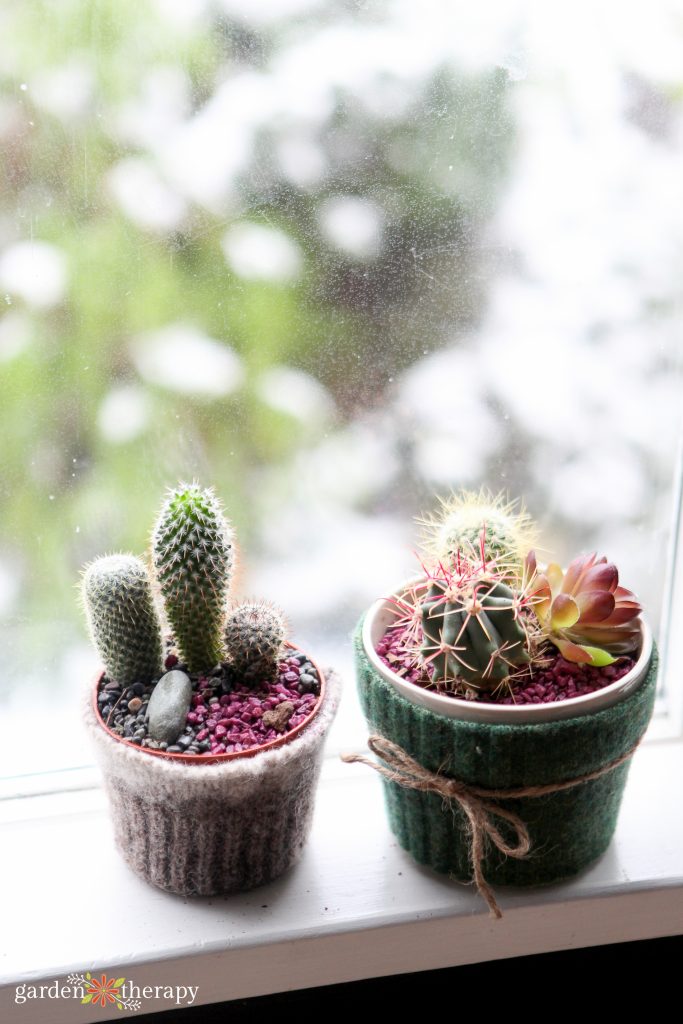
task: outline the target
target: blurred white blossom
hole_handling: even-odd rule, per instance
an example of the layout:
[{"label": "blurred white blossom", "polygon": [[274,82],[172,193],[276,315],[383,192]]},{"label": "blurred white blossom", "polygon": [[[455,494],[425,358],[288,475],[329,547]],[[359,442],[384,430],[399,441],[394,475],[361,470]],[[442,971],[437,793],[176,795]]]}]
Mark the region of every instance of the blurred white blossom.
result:
[{"label": "blurred white blossom", "polygon": [[150,404],[148,396],[142,388],[132,385],[113,387],[105,396],[98,409],[97,422],[100,432],[107,441],[117,444],[125,443],[139,436],[147,426],[150,414]]},{"label": "blurred white blossom", "polygon": [[295,241],[279,229],[254,223],[243,222],[233,225],[225,235],[222,242],[223,252],[230,268],[239,276],[246,279],[261,279],[279,282],[289,282],[298,276],[302,267],[302,258],[300,250]]},{"label": "blurred white blossom", "polygon": [[155,331],[149,332],[133,340],[130,345],[131,357],[139,373],[148,382],[176,392],[212,398],[217,398],[230,394],[240,387],[244,376],[241,361],[234,351],[225,343],[212,338],[190,324],[175,323]]},{"label": "blurred white blossom", "polygon": [[66,257],[62,250],[52,244],[41,241],[22,241],[8,247],[0,257],[0,288],[23,299],[29,305],[41,309],[45,309],[55,306],[64,298],[67,287],[68,277]]}]

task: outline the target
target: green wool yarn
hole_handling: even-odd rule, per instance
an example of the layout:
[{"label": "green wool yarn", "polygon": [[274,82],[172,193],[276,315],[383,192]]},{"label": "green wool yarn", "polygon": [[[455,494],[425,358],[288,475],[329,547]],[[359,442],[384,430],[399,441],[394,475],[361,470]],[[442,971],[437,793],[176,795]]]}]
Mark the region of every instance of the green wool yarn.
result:
[{"label": "green wool yarn", "polygon": [[161,673],[162,653],[161,628],[154,601],[147,568],[141,560],[129,554],[114,554],[97,559],[85,568],[82,583],[82,597],[92,640],[102,660],[108,677],[125,686],[136,682],[147,683]]},{"label": "green wool yarn", "polygon": [[232,530],[223,513],[221,505],[211,489],[202,489],[196,484],[182,485],[170,491],[159,514],[152,536],[153,563],[169,622],[182,658],[191,672],[197,673],[209,670],[221,660],[223,655],[221,630],[233,568],[234,555]]},{"label": "green wool yarn", "polygon": [[224,630],[225,645],[232,664],[237,673],[246,680],[252,679],[256,681],[275,678],[277,671],[277,667],[286,633],[286,627],[284,617],[278,609],[264,601],[241,603],[230,610],[226,618]]}]

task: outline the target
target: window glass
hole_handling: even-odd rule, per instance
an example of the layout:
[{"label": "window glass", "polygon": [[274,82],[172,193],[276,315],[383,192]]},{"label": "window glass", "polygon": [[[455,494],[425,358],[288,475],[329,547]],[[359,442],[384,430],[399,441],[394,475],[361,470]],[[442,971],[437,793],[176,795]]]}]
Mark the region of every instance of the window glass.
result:
[{"label": "window glass", "polygon": [[[675,4],[655,3],[645,19],[622,5],[455,4],[436,0],[361,3],[338,0],[6,0],[0,12],[0,348],[3,457],[0,559],[2,774],[17,774],[67,767],[90,759],[78,731],[77,699],[95,665],[75,598],[79,568],[90,558],[110,550],[143,551],[163,489],[181,478],[215,485],[240,533],[244,593],[265,595],[285,607],[295,637],[322,660],[350,666],[349,634],[362,608],[414,569],[415,515],[434,506],[433,495],[464,486],[523,495],[559,560],[596,547],[618,563],[624,584],[638,591],[655,625],[660,621],[681,403],[680,345],[683,218],[680,179],[683,127],[683,25]],[[355,714],[350,684],[341,729]]]}]

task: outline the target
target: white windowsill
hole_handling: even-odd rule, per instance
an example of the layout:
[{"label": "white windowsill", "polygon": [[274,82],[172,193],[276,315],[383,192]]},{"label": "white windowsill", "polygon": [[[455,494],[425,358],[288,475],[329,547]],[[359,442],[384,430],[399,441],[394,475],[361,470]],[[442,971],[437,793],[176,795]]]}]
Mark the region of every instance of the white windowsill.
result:
[{"label": "white windowsill", "polygon": [[[138,985],[200,985],[195,1005],[294,989],[555,950],[683,933],[683,819],[678,802],[679,779],[683,776],[683,742],[648,743],[635,756],[615,840],[599,863],[570,883],[531,890],[498,890],[504,920],[490,920],[485,904],[472,890],[419,867],[398,847],[386,824],[379,781],[364,768],[327,760],[318,797],[313,833],[302,862],[281,881],[248,894],[220,899],[183,899],[155,890],[130,873],[114,848],[103,792],[91,790],[6,802],[3,813],[3,947],[0,951],[0,1019],[42,1024],[47,1018],[45,1000],[14,1004],[14,985],[20,982],[46,983],[74,971],[90,970],[131,979]],[[49,1020],[56,1024],[120,1017],[119,1010],[83,1007],[66,1000],[49,1000]],[[140,1012],[172,1009],[173,1002],[146,1001]]]}]

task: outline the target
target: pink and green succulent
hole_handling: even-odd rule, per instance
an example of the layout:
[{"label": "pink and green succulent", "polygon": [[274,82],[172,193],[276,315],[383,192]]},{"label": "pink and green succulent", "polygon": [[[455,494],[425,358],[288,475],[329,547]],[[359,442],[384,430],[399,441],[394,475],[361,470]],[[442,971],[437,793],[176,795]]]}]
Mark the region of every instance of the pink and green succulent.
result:
[{"label": "pink and green succulent", "polygon": [[537,566],[535,552],[531,551],[526,558],[525,573],[529,591],[533,596],[533,608],[543,633],[568,661],[601,667],[611,664],[620,656],[634,651],[638,645],[640,631],[637,619],[642,609],[634,594],[620,585],[617,567],[595,553],[574,559],[565,572],[557,563],[551,563],[541,572]]}]

